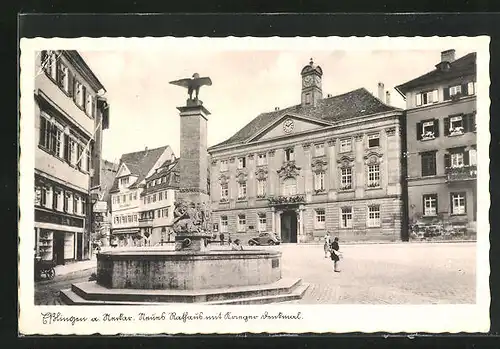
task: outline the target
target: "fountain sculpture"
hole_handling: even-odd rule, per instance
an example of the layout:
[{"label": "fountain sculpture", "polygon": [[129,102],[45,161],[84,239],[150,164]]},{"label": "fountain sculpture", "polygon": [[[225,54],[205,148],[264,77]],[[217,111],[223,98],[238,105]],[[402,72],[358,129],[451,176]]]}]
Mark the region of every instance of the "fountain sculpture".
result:
[{"label": "fountain sculpture", "polygon": [[61,298],[67,304],[85,305],[90,304],[119,304],[136,305],[174,303],[237,304],[266,303],[288,301],[302,297],[308,286],[299,279],[281,278],[281,252],[273,249],[265,250],[248,249],[236,251],[222,249],[216,250],[208,247],[207,240],[211,235],[211,216],[209,196],[207,189],[207,117],[210,113],[198,98],[200,86],[212,85],[211,79],[194,74],[192,78],[182,79],[170,83],[187,88],[189,97],[185,106],[179,107],[181,122],[181,149],[179,162],[180,187],[177,191],[173,227],[176,234],[174,250],[150,248],[132,248],[128,250],[107,251],[99,254],[97,258],[97,280],[74,284],[70,289],[61,291]]}]

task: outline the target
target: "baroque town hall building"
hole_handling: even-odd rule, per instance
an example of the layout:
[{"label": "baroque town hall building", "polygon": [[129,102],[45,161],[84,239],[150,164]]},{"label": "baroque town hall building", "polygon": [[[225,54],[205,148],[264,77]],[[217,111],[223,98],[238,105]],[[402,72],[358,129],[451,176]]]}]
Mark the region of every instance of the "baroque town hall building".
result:
[{"label": "baroque town hall building", "polygon": [[402,142],[401,138],[403,110],[389,106],[363,88],[332,97],[323,98],[322,89],[323,70],[312,61],[301,70],[302,80],[301,103],[287,108],[261,114],[227,140],[208,149],[211,157],[210,181],[214,228],[220,232],[228,233],[244,239],[261,231],[273,231],[280,234],[283,242],[306,242],[319,241],[328,230],[343,240],[400,240],[404,217],[402,178]]}]

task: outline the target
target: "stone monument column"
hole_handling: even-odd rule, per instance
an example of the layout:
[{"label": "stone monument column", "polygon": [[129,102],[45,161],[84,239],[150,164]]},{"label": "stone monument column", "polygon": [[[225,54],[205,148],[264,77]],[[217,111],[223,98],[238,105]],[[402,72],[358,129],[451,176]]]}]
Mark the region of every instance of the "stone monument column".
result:
[{"label": "stone monument column", "polygon": [[185,106],[176,107],[180,113],[180,152],[179,167],[180,179],[178,193],[176,197],[173,228],[176,234],[175,239],[175,251],[185,250],[197,252],[207,249],[207,238],[211,236],[211,218],[210,205],[207,181],[208,176],[207,126],[209,112],[198,97],[200,87],[206,85],[210,87],[212,83],[209,77],[200,77],[196,72],[192,77],[170,82],[171,84],[187,88],[189,96]]}]

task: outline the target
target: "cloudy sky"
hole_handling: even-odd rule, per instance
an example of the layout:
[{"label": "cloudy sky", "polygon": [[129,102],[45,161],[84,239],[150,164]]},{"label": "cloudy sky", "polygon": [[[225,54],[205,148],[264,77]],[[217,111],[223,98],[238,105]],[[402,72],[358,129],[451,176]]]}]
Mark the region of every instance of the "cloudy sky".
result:
[{"label": "cloudy sky", "polygon": [[[395,90],[395,86],[430,71],[440,61],[440,51],[451,48],[443,46],[442,50],[425,51],[309,51],[304,49],[292,51],[221,51],[199,53],[174,51],[149,50],[113,51],[79,51],[106,89],[110,108],[110,128],[105,131],[103,157],[111,161],[117,161],[123,153],[158,147],[168,144],[179,156],[179,117],[176,107],[184,105],[187,97],[186,90],[169,84],[169,81],[191,76],[195,72],[212,78],[213,86],[201,88],[200,98],[211,112],[208,125],[208,146],[213,145],[228,138],[262,112],[272,111],[276,107],[283,108],[300,103],[301,83],[300,70],[312,58],[323,70],[323,95],[337,95],[362,87],[377,95],[377,83],[382,81],[391,93],[391,102],[394,106],[404,108],[405,103]],[[456,57],[461,57],[469,52],[457,50]]]}]

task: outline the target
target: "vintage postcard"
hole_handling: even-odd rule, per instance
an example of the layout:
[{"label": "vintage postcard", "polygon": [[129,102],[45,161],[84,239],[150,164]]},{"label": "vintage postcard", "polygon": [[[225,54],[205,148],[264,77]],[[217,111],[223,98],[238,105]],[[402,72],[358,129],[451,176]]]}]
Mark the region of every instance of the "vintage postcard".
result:
[{"label": "vintage postcard", "polygon": [[21,39],[19,291],[19,330],[22,335],[89,334],[308,333],[383,332],[430,333],[485,332],[489,330],[489,166],[489,37],[280,38],[49,38]]}]

